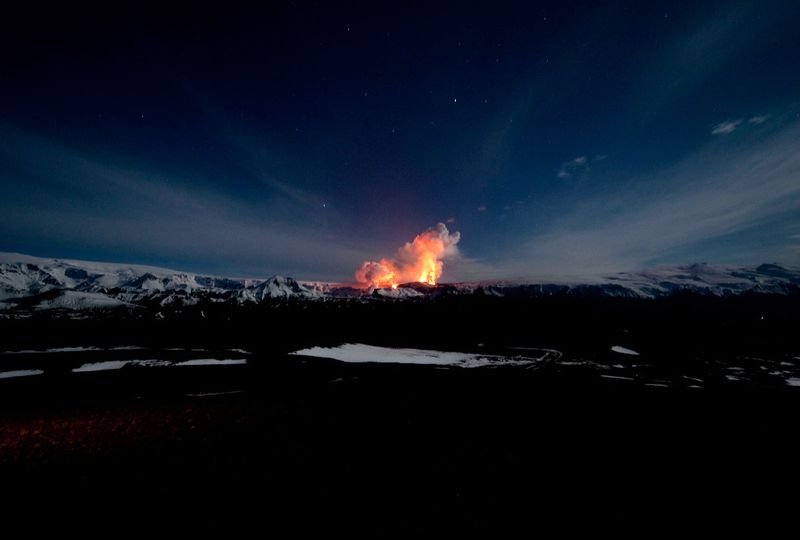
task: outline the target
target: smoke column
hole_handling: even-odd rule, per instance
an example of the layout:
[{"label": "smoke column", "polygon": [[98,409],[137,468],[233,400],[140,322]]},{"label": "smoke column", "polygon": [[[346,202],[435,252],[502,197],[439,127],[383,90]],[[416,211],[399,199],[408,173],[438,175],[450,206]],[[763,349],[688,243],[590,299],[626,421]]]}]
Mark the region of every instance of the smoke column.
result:
[{"label": "smoke column", "polygon": [[378,261],[365,261],[357,270],[355,276],[358,282],[368,286],[378,288],[395,287],[399,284],[414,281],[435,285],[442,273],[443,261],[448,258],[458,255],[457,245],[460,239],[460,232],[455,232],[451,234],[442,222],[421,233],[401,247],[392,259],[382,259]]}]

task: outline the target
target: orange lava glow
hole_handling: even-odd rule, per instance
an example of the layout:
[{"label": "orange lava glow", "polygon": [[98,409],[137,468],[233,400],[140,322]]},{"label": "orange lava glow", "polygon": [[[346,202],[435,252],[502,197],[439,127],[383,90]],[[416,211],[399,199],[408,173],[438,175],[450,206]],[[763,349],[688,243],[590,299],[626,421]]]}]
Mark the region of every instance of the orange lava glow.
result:
[{"label": "orange lava glow", "polygon": [[442,222],[435,226],[419,234],[412,240],[399,249],[393,259],[382,259],[378,261],[365,261],[356,272],[355,276],[358,282],[367,286],[375,288],[397,288],[398,284],[416,281],[434,286],[442,275],[444,259],[458,255],[457,245],[461,235],[457,232],[451,234]]}]

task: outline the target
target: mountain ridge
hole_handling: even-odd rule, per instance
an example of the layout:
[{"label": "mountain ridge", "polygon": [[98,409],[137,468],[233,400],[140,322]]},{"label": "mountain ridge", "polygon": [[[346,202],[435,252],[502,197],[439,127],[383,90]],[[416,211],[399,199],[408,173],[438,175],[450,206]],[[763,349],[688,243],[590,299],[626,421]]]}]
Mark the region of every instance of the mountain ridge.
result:
[{"label": "mountain ridge", "polygon": [[712,265],[701,263],[624,272],[582,280],[566,279],[562,282],[525,282],[494,281],[443,283],[433,286],[420,283],[401,284],[395,289],[358,288],[351,285],[302,280],[276,275],[263,279],[247,279],[205,275],[150,266],[34,257],[22,254],[0,252],[0,314],[7,316],[22,312],[57,310],[77,311],[162,306],[191,306],[201,302],[228,303],[239,305],[291,300],[326,301],[344,300],[377,301],[401,301],[431,299],[447,296],[539,297],[556,295],[649,298],[668,296],[681,291],[704,295],[727,296],[745,293],[800,294],[800,270],[770,263],[753,266]]}]

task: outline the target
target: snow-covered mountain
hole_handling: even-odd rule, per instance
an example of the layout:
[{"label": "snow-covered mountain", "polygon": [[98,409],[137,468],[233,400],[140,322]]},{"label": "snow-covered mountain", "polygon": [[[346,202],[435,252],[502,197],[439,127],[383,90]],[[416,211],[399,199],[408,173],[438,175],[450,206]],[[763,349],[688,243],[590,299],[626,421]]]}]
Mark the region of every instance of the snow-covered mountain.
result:
[{"label": "snow-covered mountain", "polygon": [[292,297],[313,298],[323,295],[316,286],[307,287],[290,278],[275,276],[265,280],[234,279],[202,275],[149,266],[38,258],[12,253],[0,253],[0,312],[14,310],[81,309],[106,309],[116,307],[134,308],[144,306],[194,305],[201,301],[245,303]]},{"label": "snow-covered mountain", "polygon": [[766,263],[756,267],[740,267],[697,264],[632,272],[581,280],[533,284],[502,282],[458,283],[433,286],[419,283],[404,284],[395,289],[360,289],[345,285],[317,282],[302,282],[288,277],[274,276],[267,279],[234,279],[203,275],[147,266],[40,258],[11,253],[0,253],[0,314],[11,315],[16,313],[54,310],[71,311],[154,308],[179,308],[206,302],[237,305],[290,300],[331,301],[346,299],[366,301],[418,300],[443,296],[467,295],[509,297],[533,297],[559,295],[652,298],[670,295],[680,291],[708,295],[725,296],[745,293],[800,294],[800,271]]},{"label": "snow-covered mountain", "polygon": [[668,296],[678,292],[688,292],[701,295],[728,296],[746,293],[785,294],[800,294],[800,269],[792,269],[773,264],[763,264],[755,267],[697,264],[657,268],[633,272],[622,272],[617,274],[532,284],[502,282],[472,283],[461,283],[451,285],[460,293],[500,296],[547,296],[561,294],[577,296],[604,296],[642,298],[654,298]]},{"label": "snow-covered mountain", "polygon": [[236,298],[242,301],[262,302],[269,299],[308,298],[320,298],[324,296],[325,292],[313,287],[308,287],[291,278],[280,276],[274,276],[254,286],[239,288]]}]

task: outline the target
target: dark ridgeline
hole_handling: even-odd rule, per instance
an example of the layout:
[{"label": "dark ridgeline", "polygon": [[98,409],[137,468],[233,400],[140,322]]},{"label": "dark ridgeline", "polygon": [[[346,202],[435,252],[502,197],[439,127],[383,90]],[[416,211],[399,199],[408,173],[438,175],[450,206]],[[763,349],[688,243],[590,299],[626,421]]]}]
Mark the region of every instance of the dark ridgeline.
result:
[{"label": "dark ridgeline", "polygon": [[19,318],[0,319],[4,334],[3,349],[40,348],[90,344],[107,345],[132,344],[158,348],[183,346],[244,347],[260,352],[286,352],[308,346],[360,341],[379,345],[460,350],[471,350],[479,343],[493,347],[524,346],[553,347],[566,352],[587,354],[624,341],[654,357],[670,361],[694,355],[719,354],[788,354],[797,351],[798,294],[747,293],[722,297],[683,291],[653,299],[612,296],[571,291],[501,296],[484,295],[479,287],[474,293],[369,301],[346,299],[322,301],[291,297],[241,304],[204,299],[192,305],[147,303],[136,309],[117,308],[76,312],[55,310],[30,312]]}]

